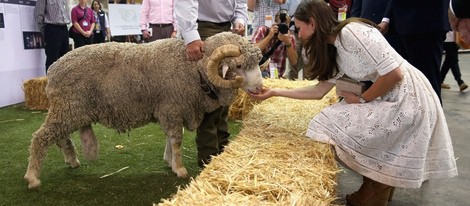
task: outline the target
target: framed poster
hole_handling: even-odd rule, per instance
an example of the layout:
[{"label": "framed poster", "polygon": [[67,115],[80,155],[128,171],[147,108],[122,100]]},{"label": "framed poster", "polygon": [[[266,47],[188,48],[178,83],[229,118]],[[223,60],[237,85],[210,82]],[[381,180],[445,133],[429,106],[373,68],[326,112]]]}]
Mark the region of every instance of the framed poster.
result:
[{"label": "framed poster", "polygon": [[141,5],[129,4],[109,4],[108,7],[109,13],[109,17],[110,29],[113,36],[132,35],[141,35],[140,22],[140,13]]}]

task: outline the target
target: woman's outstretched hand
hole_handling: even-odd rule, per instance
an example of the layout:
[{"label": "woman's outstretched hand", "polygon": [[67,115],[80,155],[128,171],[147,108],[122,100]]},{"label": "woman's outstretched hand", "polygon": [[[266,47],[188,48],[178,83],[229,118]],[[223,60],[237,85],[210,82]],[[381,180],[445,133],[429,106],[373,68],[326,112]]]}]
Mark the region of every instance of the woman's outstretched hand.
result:
[{"label": "woman's outstretched hand", "polygon": [[260,93],[256,94],[252,93],[250,93],[250,95],[253,99],[260,100],[264,100],[269,98],[273,96],[274,96],[273,92],[274,91],[269,88],[265,87],[263,87]]}]

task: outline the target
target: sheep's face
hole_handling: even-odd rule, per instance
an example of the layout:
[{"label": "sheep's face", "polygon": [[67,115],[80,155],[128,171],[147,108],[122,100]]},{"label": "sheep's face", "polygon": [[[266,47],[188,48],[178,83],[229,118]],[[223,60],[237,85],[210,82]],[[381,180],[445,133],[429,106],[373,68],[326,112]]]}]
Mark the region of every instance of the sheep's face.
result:
[{"label": "sheep's face", "polygon": [[249,93],[258,93],[261,91],[263,78],[262,77],[260,69],[258,64],[246,64],[251,61],[246,61],[245,55],[233,58],[229,58],[221,61],[221,74],[224,79],[231,80],[239,79],[243,80],[241,83],[240,88]]},{"label": "sheep's face", "polygon": [[208,55],[206,60],[207,66],[207,74],[209,79],[215,86],[223,88],[241,88],[247,92],[254,93],[260,93],[262,86],[262,78],[260,69],[258,64],[262,56],[260,49],[252,44],[246,39],[238,35],[229,33],[222,33],[213,36],[207,39],[205,45],[205,49]]}]

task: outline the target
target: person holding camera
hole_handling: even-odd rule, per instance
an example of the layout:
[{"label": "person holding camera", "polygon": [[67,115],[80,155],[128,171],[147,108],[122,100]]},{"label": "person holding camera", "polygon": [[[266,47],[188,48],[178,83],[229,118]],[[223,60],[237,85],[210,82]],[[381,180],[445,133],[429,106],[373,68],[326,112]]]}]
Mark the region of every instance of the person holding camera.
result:
[{"label": "person holding camera", "polygon": [[[278,68],[278,78],[282,77],[286,69],[286,59],[288,58],[291,65],[293,66],[297,65],[298,55],[295,48],[296,42],[294,36],[290,34],[289,27],[290,22],[290,18],[287,14],[287,10],[280,10],[275,16],[275,23],[269,26],[262,26],[258,28],[252,37],[252,42],[256,44],[262,51],[263,55],[263,61],[271,57],[271,63],[276,63]],[[266,77],[266,73],[269,73],[269,71],[263,71],[263,77]]]}]

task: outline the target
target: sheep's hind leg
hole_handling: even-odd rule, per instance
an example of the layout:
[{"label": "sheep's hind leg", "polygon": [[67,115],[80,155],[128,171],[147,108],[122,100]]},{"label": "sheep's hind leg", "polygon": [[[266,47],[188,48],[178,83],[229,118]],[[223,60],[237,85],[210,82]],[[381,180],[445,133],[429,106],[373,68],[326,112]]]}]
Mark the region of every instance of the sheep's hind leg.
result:
[{"label": "sheep's hind leg", "polygon": [[98,159],[99,145],[99,143],[94,133],[91,125],[87,125],[80,128],[79,132],[80,134],[82,150],[85,159],[93,161]]},{"label": "sheep's hind leg", "polygon": [[54,133],[51,129],[47,128],[46,124],[43,124],[33,135],[33,136],[29,150],[30,152],[29,162],[26,173],[24,179],[29,182],[28,188],[33,189],[38,188],[41,184],[39,177],[42,164],[47,154],[48,147],[53,143],[52,141],[58,138],[58,134]]},{"label": "sheep's hind leg", "polygon": [[75,146],[73,142],[70,138],[70,136],[65,137],[67,138],[62,138],[56,143],[58,147],[59,147],[63,154],[65,159],[65,163],[69,165],[72,168],[76,168],[80,166],[80,163],[77,157],[77,151]]}]

